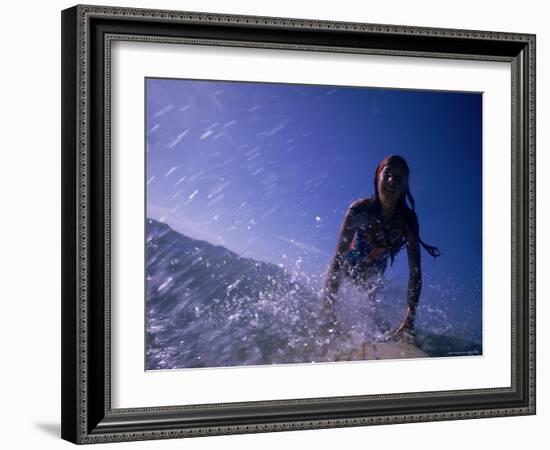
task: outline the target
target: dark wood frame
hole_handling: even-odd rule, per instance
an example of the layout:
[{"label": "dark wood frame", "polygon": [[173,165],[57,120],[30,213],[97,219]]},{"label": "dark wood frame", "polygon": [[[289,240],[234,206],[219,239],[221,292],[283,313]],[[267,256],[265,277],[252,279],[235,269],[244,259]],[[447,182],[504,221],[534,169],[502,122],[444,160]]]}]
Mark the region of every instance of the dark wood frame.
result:
[{"label": "dark wood frame", "polygon": [[[535,414],[535,35],[288,19],[88,6],[76,6],[62,12],[62,438],[77,443],[88,443],[380,424]],[[200,45],[217,45],[288,49],[462,59],[509,61],[512,66],[512,212],[512,385],[504,388],[308,399],[112,410],[110,398],[110,71],[110,43],[114,40],[139,40],[160,42],[191,42]]]}]

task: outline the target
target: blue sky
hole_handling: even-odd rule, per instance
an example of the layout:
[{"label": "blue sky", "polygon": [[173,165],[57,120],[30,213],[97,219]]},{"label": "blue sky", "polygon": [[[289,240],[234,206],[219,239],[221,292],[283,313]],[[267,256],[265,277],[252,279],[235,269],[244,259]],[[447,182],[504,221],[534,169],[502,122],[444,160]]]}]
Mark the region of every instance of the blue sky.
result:
[{"label": "blue sky", "polygon": [[[423,267],[425,279],[479,303],[481,294],[482,198],[482,93],[475,93],[261,83],[160,79],[146,79],[147,214],[192,237],[223,245],[239,254],[290,267],[298,266],[308,274],[322,274],[335,248],[338,230],[345,210],[352,201],[372,194],[374,170],[381,159],[390,154],[399,154],[407,160],[411,170],[410,187],[415,200],[423,241],[441,248],[442,256],[436,261],[423,251]],[[388,276],[407,276],[406,255],[402,251]]]}]

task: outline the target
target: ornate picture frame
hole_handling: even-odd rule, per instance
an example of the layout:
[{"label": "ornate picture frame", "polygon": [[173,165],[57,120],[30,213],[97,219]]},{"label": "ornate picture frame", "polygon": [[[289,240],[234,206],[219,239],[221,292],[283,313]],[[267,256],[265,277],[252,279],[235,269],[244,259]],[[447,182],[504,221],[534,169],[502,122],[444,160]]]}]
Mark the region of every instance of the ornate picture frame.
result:
[{"label": "ornate picture frame", "polygon": [[[535,414],[535,36],[530,34],[425,28],[387,25],[120,8],[79,5],[62,11],[62,438],[77,444],[369,425],[478,418]],[[112,341],[117,325],[113,318],[112,246],[116,245],[110,224],[113,211],[111,184],[118,173],[110,171],[113,157],[111,102],[114,96],[111,72],[114,63],[111,51],[115,42],[139,42],[161,46],[184,44],[198,47],[253,48],[268,52],[272,50],[410,58],[414,60],[433,60],[500,62],[510,65],[511,208],[509,212],[511,251],[509,386],[392,392],[358,395],[343,395],[335,390],[333,395],[270,399],[259,397],[251,401],[189,403],[116,408],[113,403],[113,377],[117,363],[112,352]]]}]

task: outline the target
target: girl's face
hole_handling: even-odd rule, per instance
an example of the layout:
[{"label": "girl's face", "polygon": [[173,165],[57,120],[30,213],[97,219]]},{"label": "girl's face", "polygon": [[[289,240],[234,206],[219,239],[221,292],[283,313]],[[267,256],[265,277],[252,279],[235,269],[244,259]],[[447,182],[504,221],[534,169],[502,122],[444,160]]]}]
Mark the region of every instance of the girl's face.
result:
[{"label": "girl's face", "polygon": [[389,164],[384,166],[380,173],[379,173],[377,185],[379,197],[383,203],[395,203],[406,190],[408,183],[408,176],[404,167],[399,164]]}]

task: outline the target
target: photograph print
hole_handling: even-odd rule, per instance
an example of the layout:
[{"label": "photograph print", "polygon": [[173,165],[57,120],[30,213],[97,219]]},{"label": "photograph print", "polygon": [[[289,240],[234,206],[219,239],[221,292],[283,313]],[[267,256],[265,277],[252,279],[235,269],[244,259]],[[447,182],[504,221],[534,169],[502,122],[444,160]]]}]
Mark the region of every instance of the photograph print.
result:
[{"label": "photograph print", "polygon": [[145,160],[146,164],[145,271],[145,370],[157,370],[387,360],[415,358],[481,357],[483,336],[482,295],[482,93],[369,87],[182,79],[145,78]]}]

